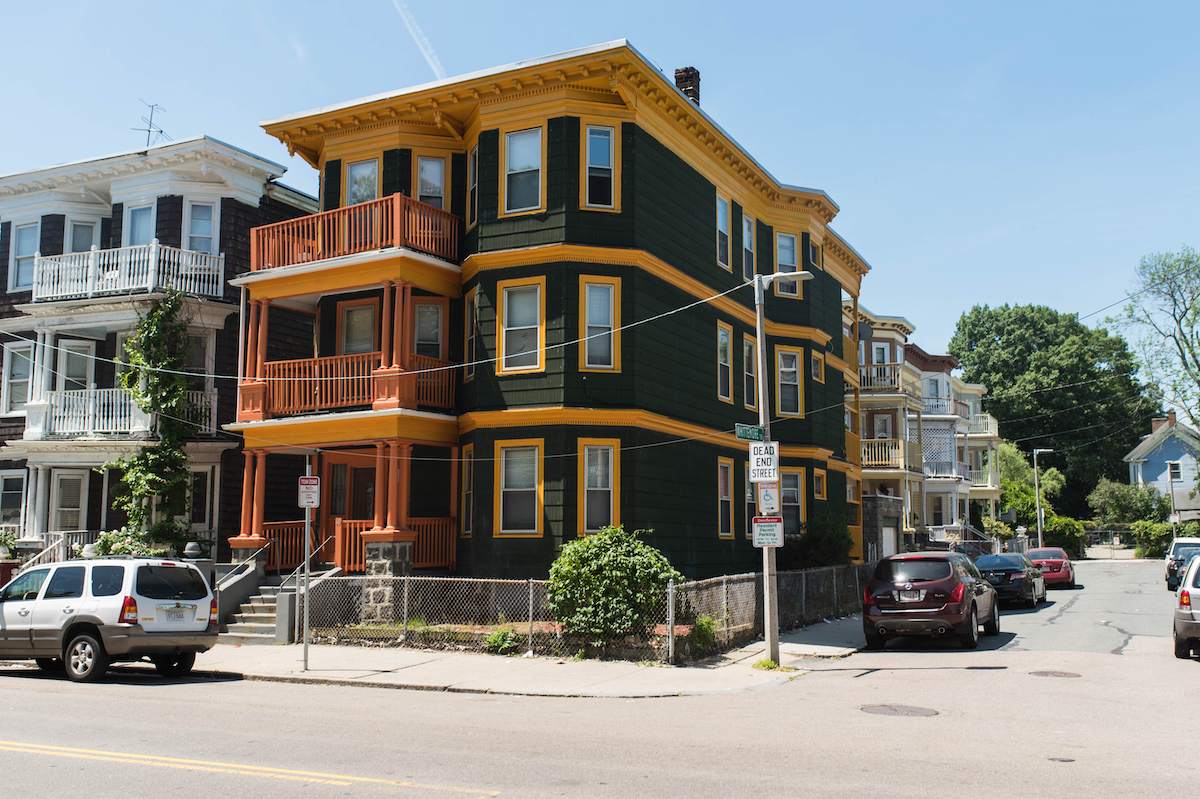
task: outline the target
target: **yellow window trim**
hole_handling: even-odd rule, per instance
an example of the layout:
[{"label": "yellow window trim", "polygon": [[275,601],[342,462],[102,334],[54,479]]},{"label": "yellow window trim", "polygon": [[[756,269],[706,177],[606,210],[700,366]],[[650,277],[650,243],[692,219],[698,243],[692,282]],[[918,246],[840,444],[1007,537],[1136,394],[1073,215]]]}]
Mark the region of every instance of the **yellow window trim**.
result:
[{"label": "yellow window trim", "polygon": [[727,255],[728,263],[721,263],[719,259],[720,247],[720,243],[719,238],[720,234],[719,221],[719,215],[716,221],[714,241],[713,240],[716,265],[725,271],[732,273],[732,219],[733,215],[732,208],[732,202],[729,196],[722,195],[718,190],[717,197],[717,209],[719,210],[720,201],[724,199],[726,206],[726,221],[729,228],[727,232],[729,253]]},{"label": "yellow window trim", "polygon": [[577,530],[579,538],[590,534],[586,529],[586,448],[590,446],[597,447],[607,446],[612,448],[611,462],[612,466],[611,484],[612,512],[611,526],[620,526],[620,463],[621,439],[579,438],[577,444],[578,449],[577,508]]},{"label": "yellow window trim", "polygon": [[[776,229],[775,233],[774,244],[775,267],[776,271],[783,271],[779,256],[779,240],[782,235],[791,236],[795,242],[794,255],[797,262],[793,265],[797,272],[802,271],[802,256],[801,251],[802,239],[800,235]],[[802,300],[804,296],[804,281],[799,281],[791,285],[796,285],[796,294],[781,292],[781,282],[777,281],[772,286],[772,290],[775,297],[790,300]]]},{"label": "yellow window trim", "polygon": [[812,365],[819,365],[819,375],[812,375],[812,378],[817,382],[825,384],[825,370],[826,366],[824,353],[820,353],[815,350],[811,351],[810,375],[812,371]]},{"label": "yellow window trim", "polygon": [[[747,401],[744,396],[744,407],[755,411],[758,407],[757,399],[760,386],[760,377],[758,373],[757,352],[757,341],[756,337],[749,334],[743,333],[743,347],[742,352],[744,362],[746,355],[746,344],[750,345],[752,354],[755,380],[754,385],[753,401]],[[743,390],[747,371],[745,363],[743,363]]]},{"label": "yellow window trim", "polygon": [[[730,540],[735,538],[735,532],[733,511],[734,505],[734,462],[733,458],[718,457],[718,467],[717,524],[716,528],[719,539]],[[721,465],[727,465],[729,472],[729,489],[730,493],[729,500],[729,535],[721,535],[721,507],[720,484],[720,469]]]},{"label": "yellow window trim", "polygon": [[[544,438],[528,439],[498,440],[494,442],[494,459],[493,463],[494,481],[494,495],[493,538],[541,538],[543,534],[544,498]],[[502,450],[523,447],[537,447],[536,506],[535,516],[536,524],[536,532],[530,533],[526,532],[506,533],[502,532]]]},{"label": "yellow window trim", "polygon": [[[468,514],[466,499],[469,492],[472,497],[472,507],[476,498],[476,493],[473,489],[475,469],[473,444],[463,445],[461,457],[462,465],[461,479],[460,504],[461,511],[460,516],[461,525],[460,532],[460,538],[472,538],[473,514]],[[468,470],[472,479],[468,481]]]},{"label": "yellow window trim", "polygon": [[799,532],[803,534],[803,527],[807,520],[807,507],[806,500],[805,479],[806,469],[802,468],[788,467],[780,467],[780,481],[779,485],[780,493],[780,514],[782,517],[783,505],[783,487],[782,474],[799,474],[798,495],[800,510],[800,527]]},{"label": "yellow window trim", "polygon": [[[744,502],[745,506],[743,516],[747,516],[753,506],[754,515],[758,516],[757,499],[757,484],[749,483],[749,478],[750,462],[745,460],[744,465],[743,486],[749,484],[751,493],[751,496],[745,497]],[[753,535],[752,524],[748,521],[745,533],[745,538],[752,541]]]},{"label": "yellow window trim", "polygon": [[[775,412],[778,417],[804,418],[805,414],[805,395],[804,388],[805,382],[803,370],[805,361],[803,349],[794,346],[776,345],[773,359],[775,378]],[[798,399],[798,410],[794,413],[782,411],[780,402],[781,394],[781,378],[780,357],[782,353],[795,354],[797,365]]]},{"label": "yellow window trim", "polygon": [[[497,281],[496,298],[497,315],[496,320],[498,359],[496,363],[496,375],[525,374],[545,371],[546,323],[546,276],[536,276],[532,277]],[[505,293],[507,289],[524,287],[534,285],[539,287],[539,308],[537,365],[507,369],[504,366],[506,353],[504,351],[506,337],[504,325],[505,315]]]},{"label": "yellow window trim", "polygon": [[[579,204],[580,210],[605,213],[621,213],[621,144],[620,140],[621,128],[621,121],[616,119],[586,116],[580,118],[580,185]],[[588,155],[588,127],[607,128],[612,130],[612,156],[613,202],[612,206],[589,205],[587,201]]]},{"label": "yellow window trim", "polygon": [[[478,139],[476,138],[466,147],[465,184],[466,191],[465,206],[466,213],[464,221],[465,230],[469,231],[479,224],[479,209],[475,207],[475,222],[471,221],[472,206],[471,189],[471,159],[474,152],[478,162]],[[479,185],[478,165],[475,176],[477,189]],[[475,197],[475,204],[479,205],[479,198]]]},{"label": "yellow window trim", "polygon": [[[716,359],[717,365],[716,375],[717,379],[717,397],[720,401],[730,404],[734,404],[733,396],[734,372],[734,340],[733,329],[731,325],[718,320],[717,325],[718,330]],[[727,331],[729,346],[728,352],[729,358],[729,396],[721,396],[720,371],[721,366],[720,355],[720,331]]]},{"label": "yellow window trim", "polygon": [[[547,206],[547,127],[543,118],[532,122],[518,122],[503,126],[499,129],[500,149],[499,177],[500,181],[497,219],[517,217],[545,213]],[[508,135],[533,130],[540,130],[541,156],[539,171],[539,205],[535,208],[524,209],[516,211],[507,211],[507,149]]]},{"label": "yellow window trim", "polygon": [[[469,367],[473,370],[469,373],[467,365],[477,359],[479,329],[478,314],[478,285],[466,292],[464,299],[464,327],[463,380],[464,384],[473,380],[480,365]],[[467,308],[473,308],[474,312],[475,334],[472,338],[470,329],[471,321],[471,314],[467,313]],[[468,348],[471,343],[475,344],[473,348]]]},{"label": "yellow window trim", "polygon": [[[621,372],[621,319],[620,315],[621,305],[621,278],[591,275],[579,275],[579,329],[578,336],[579,372],[616,373]],[[607,285],[613,287],[612,296],[613,305],[612,320],[613,331],[611,338],[613,353],[613,367],[588,366],[586,362],[587,312],[587,293],[585,288],[589,285]]]},{"label": "yellow window trim", "polygon": [[452,155],[461,152],[457,150],[444,150],[426,147],[413,147],[411,157],[411,172],[412,178],[411,199],[418,200],[420,195],[419,178],[419,157],[441,159],[444,163],[443,210],[450,213],[452,177]]},{"label": "yellow window trim", "polygon": [[[827,500],[827,474],[825,469],[818,469],[814,467],[813,472],[814,494],[814,499]],[[820,476],[821,492],[817,494],[817,477]]]}]

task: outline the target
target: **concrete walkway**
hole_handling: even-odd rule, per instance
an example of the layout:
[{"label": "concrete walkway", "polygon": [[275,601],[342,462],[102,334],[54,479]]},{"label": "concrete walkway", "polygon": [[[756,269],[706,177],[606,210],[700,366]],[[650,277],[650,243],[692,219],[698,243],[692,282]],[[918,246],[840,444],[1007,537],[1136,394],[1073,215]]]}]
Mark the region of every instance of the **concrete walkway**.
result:
[{"label": "concrete walkway", "polygon": [[751,667],[765,656],[765,642],[758,641],[724,655],[686,666],[646,665],[620,661],[574,660],[543,657],[510,657],[464,652],[425,651],[413,649],[310,645],[308,670],[304,672],[302,645],[256,646],[219,645],[197,657],[195,670],[231,673],[255,680],[531,696],[641,698],[713,694],[769,688],[785,683],[805,669],[811,658],[847,657],[864,644],[860,619],[850,617],[783,634],[780,639],[781,665],[794,671],[763,671]]}]

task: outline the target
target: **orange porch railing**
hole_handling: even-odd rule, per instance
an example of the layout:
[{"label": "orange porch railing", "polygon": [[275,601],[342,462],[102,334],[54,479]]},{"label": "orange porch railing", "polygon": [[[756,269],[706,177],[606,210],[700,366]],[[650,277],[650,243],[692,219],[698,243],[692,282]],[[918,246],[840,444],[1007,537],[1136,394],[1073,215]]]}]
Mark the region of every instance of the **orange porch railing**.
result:
[{"label": "orange porch railing", "polygon": [[286,521],[263,523],[263,534],[270,542],[267,552],[267,569],[275,571],[294,569],[303,563],[305,521]]},{"label": "orange porch railing", "polygon": [[374,520],[350,520],[335,518],[335,546],[334,563],[345,572],[363,572],[365,568],[365,548],[362,536],[363,532],[371,529],[374,525]]},{"label": "orange porch railing", "polygon": [[251,229],[251,269],[256,270],[286,266],[391,247],[408,247],[457,263],[460,221],[456,215],[398,194],[389,197]]},{"label": "orange porch railing", "polygon": [[409,527],[418,532],[413,553],[413,568],[445,568],[453,570],[456,564],[456,549],[457,541],[455,533],[456,524],[454,518],[409,518]]},{"label": "orange porch railing", "polygon": [[454,366],[453,362],[420,355],[412,354],[412,369],[417,372],[417,405],[424,406],[452,409],[454,405],[454,368],[444,368]]},{"label": "orange porch railing", "polygon": [[358,405],[368,405],[373,401],[372,371],[379,367],[381,352],[282,361],[273,361],[263,364],[268,385],[268,412],[276,414],[289,414],[315,410]]}]

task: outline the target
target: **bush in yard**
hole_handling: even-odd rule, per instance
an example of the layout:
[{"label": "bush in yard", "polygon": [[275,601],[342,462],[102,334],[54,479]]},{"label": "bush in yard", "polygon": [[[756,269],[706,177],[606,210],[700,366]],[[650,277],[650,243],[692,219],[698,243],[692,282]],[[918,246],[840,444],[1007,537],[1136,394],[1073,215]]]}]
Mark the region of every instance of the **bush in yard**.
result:
[{"label": "bush in yard", "polygon": [[850,562],[849,552],[853,544],[844,515],[826,512],[802,524],[802,534],[798,537],[787,539],[776,555],[778,570],[794,570],[846,564]]},{"label": "bush in yard", "polygon": [[660,552],[638,538],[644,531],[626,532],[622,526],[605,526],[598,534],[568,542],[550,569],[547,606],[569,635],[580,636],[590,645],[599,647],[622,636],[642,633],[659,618],[665,618],[664,590],[669,580],[680,583],[683,577]]}]

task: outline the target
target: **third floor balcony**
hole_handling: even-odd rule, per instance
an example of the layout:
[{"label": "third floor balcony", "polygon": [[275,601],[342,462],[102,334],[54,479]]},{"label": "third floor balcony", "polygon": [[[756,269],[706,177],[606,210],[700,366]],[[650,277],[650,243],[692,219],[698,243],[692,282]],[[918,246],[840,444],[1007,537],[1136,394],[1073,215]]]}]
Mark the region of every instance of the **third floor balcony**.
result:
[{"label": "third floor balcony", "polygon": [[860,366],[859,370],[861,390],[865,392],[874,392],[895,393],[904,392],[914,394],[918,393],[919,387],[918,380],[905,373],[904,363],[878,363],[876,364]]},{"label": "third floor balcony", "polygon": [[946,415],[957,416],[964,419],[970,418],[970,406],[966,403],[950,398],[941,398],[933,397],[923,399],[924,413],[934,415]]},{"label": "third floor balcony", "polygon": [[224,292],[224,255],[218,256],[162,245],[156,239],[149,244],[109,249],[100,249],[93,247],[90,251],[50,256],[36,255],[34,261],[33,298],[35,302],[76,299],[173,289],[192,295],[220,298]]}]

